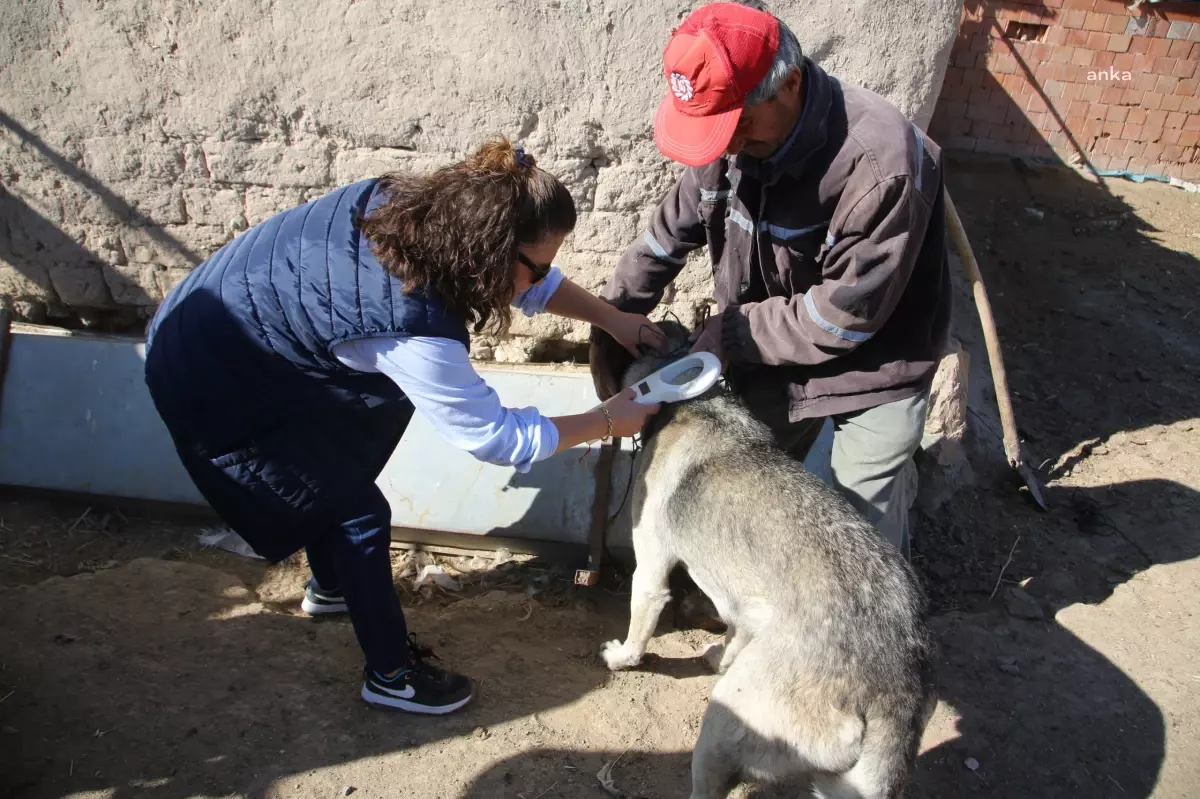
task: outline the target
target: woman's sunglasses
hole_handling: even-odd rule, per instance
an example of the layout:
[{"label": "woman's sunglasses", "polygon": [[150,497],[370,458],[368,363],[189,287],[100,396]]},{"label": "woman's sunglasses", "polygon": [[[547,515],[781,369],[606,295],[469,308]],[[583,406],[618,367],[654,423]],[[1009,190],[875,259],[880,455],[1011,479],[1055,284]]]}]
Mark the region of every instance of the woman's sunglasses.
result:
[{"label": "woman's sunglasses", "polygon": [[533,284],[541,282],[549,273],[552,267],[551,265],[543,266],[538,265],[522,253],[518,251],[517,256],[518,260],[531,271],[534,276]]}]

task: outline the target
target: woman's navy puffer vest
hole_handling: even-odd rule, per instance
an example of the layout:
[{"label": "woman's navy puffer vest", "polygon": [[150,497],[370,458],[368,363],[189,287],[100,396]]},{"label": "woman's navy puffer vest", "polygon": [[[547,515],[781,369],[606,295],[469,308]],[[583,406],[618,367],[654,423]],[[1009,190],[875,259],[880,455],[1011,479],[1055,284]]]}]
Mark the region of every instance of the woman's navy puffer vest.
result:
[{"label": "woman's navy puffer vest", "polygon": [[260,223],[214,253],[173,290],[155,314],[147,335],[146,381],[156,405],[191,476],[210,504],[265,557],[279,560],[300,548],[315,526],[336,522],[371,485],[394,450],[413,409],[398,387],[385,375],[352,371],[333,357],[332,348],[342,342],[381,334],[451,338],[469,346],[467,326],[434,297],[403,293],[401,282],[386,271],[377,260],[357,223],[384,200],[376,180],[366,180],[339,189]]}]

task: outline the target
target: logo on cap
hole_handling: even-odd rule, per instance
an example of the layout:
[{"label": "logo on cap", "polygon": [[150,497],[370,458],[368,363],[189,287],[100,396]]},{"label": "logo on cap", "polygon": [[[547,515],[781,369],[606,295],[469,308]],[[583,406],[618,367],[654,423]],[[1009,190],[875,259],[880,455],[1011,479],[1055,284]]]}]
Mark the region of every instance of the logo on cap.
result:
[{"label": "logo on cap", "polygon": [[686,76],[678,73],[672,73],[670,77],[671,88],[675,96],[682,102],[689,102],[694,96],[694,90],[692,84]]}]

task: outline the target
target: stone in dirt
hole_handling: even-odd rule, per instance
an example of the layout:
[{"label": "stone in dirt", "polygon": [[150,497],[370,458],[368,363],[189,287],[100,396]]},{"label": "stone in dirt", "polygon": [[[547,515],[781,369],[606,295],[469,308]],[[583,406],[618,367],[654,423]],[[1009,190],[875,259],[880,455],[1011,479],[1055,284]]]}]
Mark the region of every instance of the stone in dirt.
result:
[{"label": "stone in dirt", "polygon": [[1012,617],[1029,620],[1042,620],[1045,616],[1043,609],[1037,600],[1021,588],[1011,587],[1005,593],[1005,605],[1007,611]]}]

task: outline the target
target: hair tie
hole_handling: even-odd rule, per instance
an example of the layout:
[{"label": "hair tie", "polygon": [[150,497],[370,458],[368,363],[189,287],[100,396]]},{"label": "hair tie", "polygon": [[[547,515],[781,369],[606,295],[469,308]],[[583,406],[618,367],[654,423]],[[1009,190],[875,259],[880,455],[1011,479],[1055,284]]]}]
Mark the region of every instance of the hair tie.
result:
[{"label": "hair tie", "polygon": [[517,145],[514,149],[518,165],[524,168],[530,168],[532,164],[523,147]]}]

